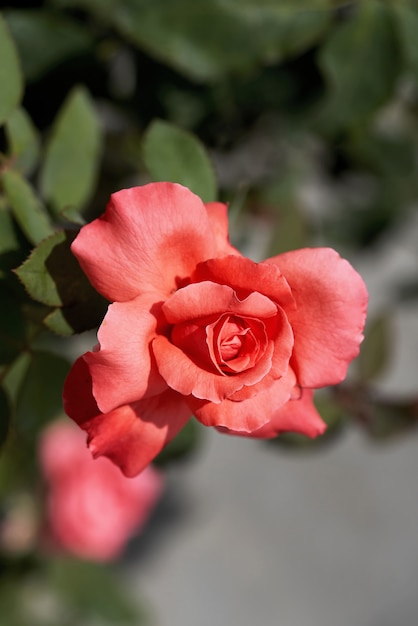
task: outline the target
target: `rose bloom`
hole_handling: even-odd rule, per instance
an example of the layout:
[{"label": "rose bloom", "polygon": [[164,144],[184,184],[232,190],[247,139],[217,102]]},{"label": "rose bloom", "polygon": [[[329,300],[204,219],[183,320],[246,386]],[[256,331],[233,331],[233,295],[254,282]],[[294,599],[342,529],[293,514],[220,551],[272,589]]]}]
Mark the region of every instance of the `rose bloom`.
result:
[{"label": "rose bloom", "polygon": [[40,466],[47,484],[46,531],[48,542],[59,547],[72,554],[85,559],[104,561],[117,557],[123,550],[129,538],[143,528],[161,495],[163,487],[163,477],[151,466],[135,478],[127,479],[108,459],[102,458],[94,460],[86,447],[84,434],[69,421],[58,421],[51,424],[42,434],[39,447]]},{"label": "rose bloom", "polygon": [[256,263],[241,255],[228,241],[227,205],[216,202],[205,204],[186,187],[170,183],[156,183],[115,192],[102,216],[82,228],[71,248],[94,288],[112,302],[98,332],[98,347],[77,359],[66,381],[63,398],[66,411],[88,434],[88,444],[94,456],[107,455],[128,477],[138,474],[182,428],[193,414],[203,424],[230,434],[262,438],[276,437],[281,431],[295,431],[314,438],[326,429],[312,402],[313,390],[344,380],[349,362],[358,355],[367,307],[367,290],[359,274],[331,248],[299,249]]}]

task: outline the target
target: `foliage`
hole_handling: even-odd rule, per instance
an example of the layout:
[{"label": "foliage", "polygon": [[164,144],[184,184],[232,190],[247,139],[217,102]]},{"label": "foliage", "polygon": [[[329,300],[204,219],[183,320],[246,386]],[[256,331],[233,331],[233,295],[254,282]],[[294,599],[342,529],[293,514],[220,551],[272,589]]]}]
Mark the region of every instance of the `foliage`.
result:
[{"label": "foliage", "polygon": [[[92,290],[69,249],[80,225],[101,213],[111,191],[152,180],[171,180],[185,184],[208,201],[219,199],[230,202],[233,244],[254,250],[256,257],[310,244],[325,244],[353,252],[365,251],[402,220],[408,220],[417,195],[416,159],[418,145],[418,6],[414,0],[377,0],[342,2],[327,0],[207,0],[203,3],[186,0],[51,0],[47,2],[32,0],[18,8],[7,2],[0,19],[0,420],[0,487],[3,519],[13,514],[15,499],[30,494],[36,508],[41,500],[35,455],[37,437],[44,424],[61,413],[61,386],[75,352],[69,336],[98,327],[108,304]],[[84,624],[91,616],[99,623],[138,623],[101,570],[75,562],[39,560],[35,543],[7,554],[0,524],[0,588],[3,621],[8,624],[49,623],[46,617],[29,616],[20,601],[21,595],[52,589],[71,607],[71,623]],[[373,387],[390,355],[392,337],[390,316],[385,310],[370,321],[362,353],[350,384],[318,399],[330,424],[329,443],[353,419],[374,439],[409,431],[417,422],[417,398],[394,399],[381,396]],[[194,424],[160,459],[161,465],[188,454],[198,441]],[[283,437],[280,444],[308,447],[302,437]],[[81,335],[88,348],[95,340]],[[56,623],[70,623],[58,615]]]}]

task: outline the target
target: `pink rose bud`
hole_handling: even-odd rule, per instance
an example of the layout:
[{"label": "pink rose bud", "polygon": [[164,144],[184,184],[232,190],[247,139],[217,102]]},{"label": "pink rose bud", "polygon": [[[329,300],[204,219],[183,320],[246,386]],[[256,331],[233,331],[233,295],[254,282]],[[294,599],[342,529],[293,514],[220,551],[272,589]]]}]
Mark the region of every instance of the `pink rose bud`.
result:
[{"label": "pink rose bud", "polygon": [[101,561],[113,559],[122,552],[128,540],[144,526],[161,495],[163,487],[162,477],[151,465],[135,478],[126,478],[115,465],[105,458],[94,460],[86,447],[84,434],[70,422],[58,421],[49,426],[41,436],[39,451],[41,468],[47,484],[47,530],[50,540],[68,552],[82,558]]},{"label": "pink rose bud", "polygon": [[258,438],[274,437],[284,431],[295,431],[314,438],[326,428],[313,404],[313,389],[339,383],[345,378],[349,363],[358,355],[366,314],[368,296],[364,281],[348,262],[330,248],[308,248],[287,252],[257,264],[241,255],[228,241],[227,205],[219,203],[205,204],[186,187],[170,183],[156,183],[120,191],[112,195],[105,214],[82,228],[71,248],[94,288],[112,302],[98,332],[98,348],[79,357],[66,380],[63,397],[66,413],[88,433],[88,443],[93,456],[108,456],[128,476],[134,476],[144,468],[183,427],[193,414],[205,426],[212,426],[225,433]]}]

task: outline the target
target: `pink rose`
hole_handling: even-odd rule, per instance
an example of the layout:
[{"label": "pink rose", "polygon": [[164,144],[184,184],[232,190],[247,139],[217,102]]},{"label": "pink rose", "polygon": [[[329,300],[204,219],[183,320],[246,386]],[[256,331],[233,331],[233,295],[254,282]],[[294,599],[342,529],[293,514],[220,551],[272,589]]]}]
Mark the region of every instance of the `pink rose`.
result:
[{"label": "pink rose", "polygon": [[99,347],[76,360],[64,387],[65,410],[88,434],[88,444],[94,456],[106,455],[130,477],[141,471],[194,415],[203,424],[230,433],[254,437],[273,437],[282,431],[293,430],[314,437],[326,429],[312,402],[312,390],[344,380],[349,362],[358,355],[367,307],[367,289],[358,273],[331,248],[299,249],[256,263],[242,256],[228,241],[227,207],[220,203],[205,204],[185,187],[169,183],[155,183],[114,193],[103,216],[83,227],[71,247],[93,286],[112,302],[98,332]]},{"label": "pink rose", "polygon": [[161,494],[163,486],[162,476],[150,466],[137,477],[128,479],[106,458],[94,460],[86,447],[84,435],[71,422],[59,421],[50,425],[42,434],[39,451],[41,467],[47,483],[47,532],[50,540],[70,553],[82,558],[101,561],[112,559],[120,554],[129,538],[143,527]]}]

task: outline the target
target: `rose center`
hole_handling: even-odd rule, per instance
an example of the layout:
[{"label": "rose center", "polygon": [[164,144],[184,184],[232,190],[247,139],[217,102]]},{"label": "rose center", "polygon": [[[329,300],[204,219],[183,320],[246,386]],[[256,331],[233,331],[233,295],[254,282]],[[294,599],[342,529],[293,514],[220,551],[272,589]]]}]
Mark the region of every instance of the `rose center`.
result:
[{"label": "rose center", "polygon": [[171,337],[172,343],[183,351],[201,367],[216,371],[223,376],[234,375],[254,366],[264,352],[268,341],[265,323],[261,320],[256,320],[252,318],[243,318],[226,312],[214,320],[202,319],[199,324],[195,323],[177,324],[172,328]]},{"label": "rose center", "polygon": [[223,361],[228,361],[236,357],[239,353],[243,345],[244,335],[248,332],[248,328],[244,328],[238,324],[233,322],[227,322],[224,326],[221,334],[219,338],[219,352],[220,356]]}]

